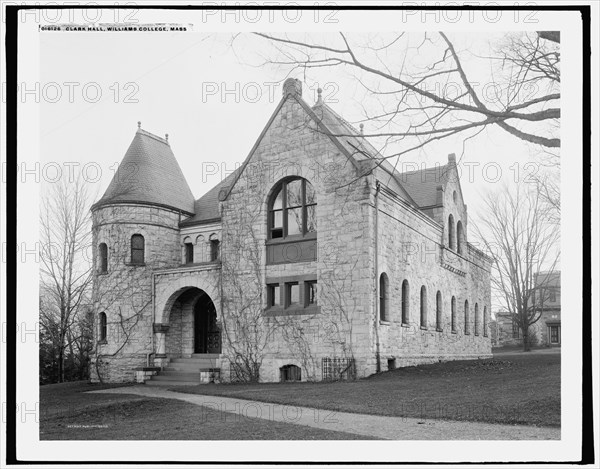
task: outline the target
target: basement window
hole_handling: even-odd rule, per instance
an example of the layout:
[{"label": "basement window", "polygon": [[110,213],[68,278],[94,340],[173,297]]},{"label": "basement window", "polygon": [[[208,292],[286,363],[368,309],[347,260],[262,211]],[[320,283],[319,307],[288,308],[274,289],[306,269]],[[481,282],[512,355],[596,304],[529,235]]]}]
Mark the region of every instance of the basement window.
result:
[{"label": "basement window", "polygon": [[280,382],[288,382],[301,381],[301,368],[295,365],[290,364],[284,366],[280,368]]}]

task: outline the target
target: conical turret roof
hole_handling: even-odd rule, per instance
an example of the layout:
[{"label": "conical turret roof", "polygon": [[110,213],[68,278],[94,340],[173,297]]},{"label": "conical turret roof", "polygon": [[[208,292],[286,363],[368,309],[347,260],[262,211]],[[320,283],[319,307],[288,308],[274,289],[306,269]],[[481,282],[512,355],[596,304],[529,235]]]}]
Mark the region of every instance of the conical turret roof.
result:
[{"label": "conical turret roof", "polygon": [[194,215],[194,198],[167,140],[139,128],[103,197],[92,208],[106,204],[121,203],[140,203],[149,204],[171,208]]}]

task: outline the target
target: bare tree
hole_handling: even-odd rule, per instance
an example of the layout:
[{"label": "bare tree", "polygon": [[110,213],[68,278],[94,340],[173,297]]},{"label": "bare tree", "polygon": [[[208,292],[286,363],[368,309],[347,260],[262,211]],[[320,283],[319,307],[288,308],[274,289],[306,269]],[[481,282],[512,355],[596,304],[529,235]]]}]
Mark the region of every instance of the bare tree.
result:
[{"label": "bare tree", "polygon": [[91,278],[91,263],[88,255],[90,243],[89,193],[85,182],[80,177],[72,181],[64,179],[48,188],[47,195],[43,197],[40,216],[41,238],[41,293],[43,297],[40,303],[40,324],[49,334],[54,335],[53,340],[57,347],[58,381],[62,383],[65,379],[65,351],[78,335],[72,333],[71,329],[85,311],[88,303]]},{"label": "bare tree", "polygon": [[559,232],[552,220],[552,209],[545,202],[536,185],[520,183],[513,188],[506,188],[498,193],[489,193],[484,200],[484,212],[475,228],[480,240],[493,255],[495,260],[495,271],[492,276],[492,286],[514,323],[518,324],[523,336],[523,350],[528,351],[531,345],[530,329],[541,317],[547,302],[552,280],[552,274],[558,266],[560,255]]},{"label": "bare tree", "polygon": [[[364,119],[371,122],[376,130],[363,136],[379,138],[381,150],[390,145],[402,143],[402,148],[385,157],[397,157],[422,148],[435,141],[463,133],[466,140],[477,135],[487,126],[497,126],[513,136],[544,148],[560,148],[560,141],[557,130],[561,110],[557,104],[560,98],[560,38],[558,32],[518,33],[510,34],[486,57],[473,57],[470,51],[457,49],[455,42],[444,33],[416,35],[404,33],[372,36],[358,35],[351,36],[341,32],[337,36],[323,35],[315,39],[310,36],[256,34],[272,43],[276,50],[275,56],[267,58],[267,63],[304,71],[312,68],[343,67],[353,72],[368,94],[368,106],[363,105]],[[487,91],[472,76],[488,68],[492,70]],[[458,91],[451,96],[445,89],[450,82]],[[423,57],[437,57],[423,63]]]}]

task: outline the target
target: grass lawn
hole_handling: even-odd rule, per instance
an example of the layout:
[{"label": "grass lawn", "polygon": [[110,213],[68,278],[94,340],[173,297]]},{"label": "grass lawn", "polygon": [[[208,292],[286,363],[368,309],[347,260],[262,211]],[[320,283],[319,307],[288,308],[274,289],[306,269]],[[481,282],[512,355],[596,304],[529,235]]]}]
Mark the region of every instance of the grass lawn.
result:
[{"label": "grass lawn", "polygon": [[352,382],[309,383],[235,384],[207,385],[171,388],[180,392],[211,395],[220,395],[288,405],[304,406],[332,410],[380,415],[510,424],[560,427],[560,353],[546,354],[525,353],[490,359],[473,361],[458,361],[402,368]]},{"label": "grass lawn", "polygon": [[95,385],[83,382],[41,386],[40,391],[40,440],[232,440],[320,440],[369,439],[358,435],[323,430],[285,423],[243,417],[238,414],[225,413],[180,401],[169,399],[147,398],[135,395],[119,394],[88,394],[84,392],[122,385]]}]

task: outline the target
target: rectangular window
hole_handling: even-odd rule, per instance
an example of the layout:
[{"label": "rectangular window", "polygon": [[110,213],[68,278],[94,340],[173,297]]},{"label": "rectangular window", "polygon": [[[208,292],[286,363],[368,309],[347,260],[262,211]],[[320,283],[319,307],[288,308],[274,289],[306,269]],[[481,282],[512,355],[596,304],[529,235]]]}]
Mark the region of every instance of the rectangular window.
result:
[{"label": "rectangular window", "polygon": [[286,307],[289,307],[298,305],[300,300],[299,295],[300,291],[299,290],[299,284],[296,282],[292,283],[285,283],[286,289]]},{"label": "rectangular window", "polygon": [[559,339],[559,326],[550,326],[550,342],[554,344],[558,344],[560,340]]},{"label": "rectangular window", "polygon": [[305,307],[312,305],[317,305],[317,281],[306,281],[305,284]]},{"label": "rectangular window", "polygon": [[219,240],[212,240],[210,241],[211,253],[211,261],[213,262],[218,260],[219,259],[220,249],[220,244]]},{"label": "rectangular window", "polygon": [[550,289],[549,294],[549,301],[553,303],[556,302],[556,291],[554,289]]},{"label": "rectangular window", "polygon": [[193,254],[194,254],[193,244],[191,243],[186,243],[185,246],[185,257],[186,263],[192,263],[194,262],[194,258]]},{"label": "rectangular window", "polygon": [[272,285],[268,285],[268,306],[271,307],[275,307],[280,305],[280,288],[278,284],[270,284]]},{"label": "rectangular window", "polygon": [[517,322],[513,322],[512,327],[513,340],[514,339],[519,339],[520,335],[520,328]]}]

